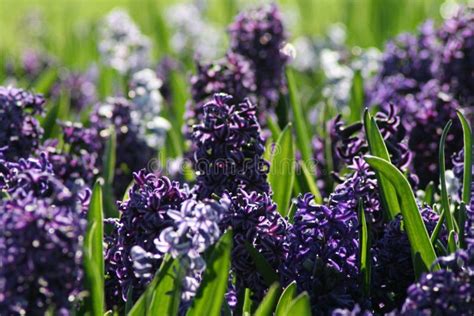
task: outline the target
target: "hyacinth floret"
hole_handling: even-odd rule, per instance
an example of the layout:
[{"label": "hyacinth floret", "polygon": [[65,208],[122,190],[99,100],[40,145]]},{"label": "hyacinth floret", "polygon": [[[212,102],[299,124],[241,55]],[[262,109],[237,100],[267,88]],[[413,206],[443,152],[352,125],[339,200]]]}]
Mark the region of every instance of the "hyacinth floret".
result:
[{"label": "hyacinth floret", "polygon": [[34,115],[42,114],[45,101],[41,95],[28,92],[24,90],[11,87],[0,87],[0,147],[4,157],[8,160],[15,160],[21,158],[26,158],[34,152],[38,147],[43,134],[43,130]]},{"label": "hyacinth floret", "polygon": [[269,186],[266,180],[268,171],[268,164],[262,157],[264,150],[264,144],[260,134],[260,128],[256,116],[256,107],[247,99],[238,103],[228,94],[215,94],[213,100],[205,104],[203,108],[204,112],[202,122],[193,126],[192,140],[195,147],[194,158],[194,164],[197,174],[198,196],[203,197],[209,197],[213,194],[221,196],[224,191],[235,192],[241,187],[248,191],[269,192]]}]

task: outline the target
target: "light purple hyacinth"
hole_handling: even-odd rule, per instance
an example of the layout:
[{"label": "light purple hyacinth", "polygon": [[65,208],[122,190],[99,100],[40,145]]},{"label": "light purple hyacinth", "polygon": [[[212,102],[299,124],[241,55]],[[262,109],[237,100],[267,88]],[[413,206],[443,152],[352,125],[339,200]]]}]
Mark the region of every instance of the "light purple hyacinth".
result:
[{"label": "light purple hyacinth", "polygon": [[38,148],[43,131],[38,121],[34,116],[42,113],[45,101],[41,95],[28,92],[24,90],[11,87],[0,87],[0,110],[2,114],[0,117],[0,150],[7,160],[15,160],[21,158],[26,158],[34,152]]}]

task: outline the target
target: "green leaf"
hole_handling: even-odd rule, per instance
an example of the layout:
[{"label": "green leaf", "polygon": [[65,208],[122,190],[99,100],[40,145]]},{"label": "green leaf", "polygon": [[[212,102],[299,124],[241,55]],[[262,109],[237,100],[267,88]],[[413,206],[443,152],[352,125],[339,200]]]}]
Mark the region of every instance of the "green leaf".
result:
[{"label": "green leaf", "polygon": [[252,307],[251,290],[247,288],[245,288],[244,296],[243,311],[242,315],[245,316],[251,316]]},{"label": "green leaf", "polygon": [[299,316],[310,316],[312,315],[311,310],[311,306],[309,297],[307,293],[303,292],[295,299],[293,301],[290,306],[289,305],[288,312],[285,314],[288,316],[298,315]]},{"label": "green leaf", "polygon": [[295,281],[294,281],[288,285],[283,292],[284,293],[280,296],[275,312],[275,316],[281,316],[286,315],[291,304],[295,296],[296,296],[297,286]]},{"label": "green leaf", "polygon": [[40,76],[34,84],[33,90],[38,93],[44,94],[48,93],[55,82],[57,78],[57,70],[53,68],[46,71]]},{"label": "green leaf", "polygon": [[89,293],[87,300],[88,310],[94,315],[102,315],[104,311],[104,294],[103,290],[104,286],[104,268],[103,245],[103,215],[102,192],[101,184],[98,180],[94,186],[89,207],[87,228],[84,240],[84,263],[86,286]]},{"label": "green leaf", "polygon": [[280,287],[278,283],[274,283],[270,288],[255,312],[254,316],[263,316],[272,315],[280,293],[281,291]]},{"label": "green leaf", "polygon": [[[413,255],[412,258],[420,257],[422,265],[420,270],[415,270],[418,278],[422,272],[427,272],[437,257],[418,208],[414,194],[407,179],[395,166],[385,160],[378,157],[370,156],[366,156],[365,159],[370,166],[379,172],[390,181],[395,188],[401,203],[401,212],[403,217],[403,221],[410,243]],[[433,268],[438,269],[440,265],[437,265]]]},{"label": "green leaf", "polygon": [[464,163],[463,186],[462,201],[467,205],[469,205],[471,198],[472,172],[472,168],[473,163],[472,158],[473,154],[472,150],[473,146],[472,139],[472,132],[471,127],[469,123],[460,111],[458,109],[457,113],[458,117],[461,122],[463,130],[464,150]]},{"label": "green leaf", "polygon": [[173,263],[164,267],[168,269],[163,269],[163,273],[159,277],[157,285],[151,293],[149,297],[147,309],[147,315],[177,315],[181,298],[181,285],[185,269],[178,258],[171,261]]},{"label": "green leaf", "polygon": [[277,205],[279,213],[284,217],[287,216],[291,198],[295,177],[295,151],[291,127],[290,123],[281,133],[276,143],[272,157],[268,179],[273,192],[273,199]]},{"label": "green leaf", "polygon": [[443,213],[445,217],[448,230],[449,232],[455,230],[454,226],[453,217],[450,208],[446,182],[445,175],[445,141],[450,128],[452,124],[451,119],[446,125],[444,129],[440,140],[439,147],[439,169],[440,174],[439,174],[441,189],[441,204],[443,209]]},{"label": "green leaf", "polygon": [[[369,147],[369,151],[372,155],[383,159],[390,162],[390,156],[382,135],[378,127],[374,117],[371,116],[367,109],[364,111],[364,126]],[[395,218],[396,215],[400,213],[400,207],[395,188],[380,172],[376,171],[377,181],[378,179],[381,200],[385,210],[387,211],[386,215],[389,220]]]},{"label": "green leaf", "polygon": [[316,183],[315,180],[310,171],[305,163],[301,161],[300,165],[303,175],[310,190],[314,197],[314,199],[317,204],[321,204],[323,201],[323,199]]},{"label": "green leaf", "polygon": [[43,135],[43,139],[45,140],[51,138],[53,134],[54,129],[58,127],[56,123],[59,115],[60,106],[60,102],[56,102],[49,110],[46,115],[41,121],[41,125],[44,131]]},{"label": "green leaf", "polygon": [[361,249],[360,250],[360,269],[362,276],[362,282],[364,294],[368,297],[370,295],[371,279],[371,265],[370,242],[368,229],[365,212],[364,211],[362,200],[359,200],[358,211],[359,222],[361,227],[359,235]]},{"label": "green leaf", "polygon": [[221,308],[227,288],[230,265],[230,255],[232,247],[232,231],[228,230],[221,238],[214,248],[208,261],[208,265],[204,273],[202,282],[190,309],[186,315],[193,316],[203,315],[212,316],[219,316],[221,312]]},{"label": "green leaf", "polygon": [[274,119],[271,115],[267,115],[266,119],[268,127],[270,130],[271,131],[273,140],[275,141],[279,138],[281,131],[281,130],[277,123],[276,123]]},{"label": "green leaf", "polygon": [[351,95],[349,105],[350,111],[350,115],[349,124],[360,120],[364,103],[364,89],[363,78],[359,69],[354,74],[352,82],[351,91]]},{"label": "green leaf", "polygon": [[451,230],[448,237],[448,249],[450,253],[454,253],[456,251],[457,247],[455,239],[456,232],[453,230]]},{"label": "green leaf", "polygon": [[109,137],[106,144],[104,155],[104,167],[103,176],[106,184],[111,185],[113,184],[114,176],[116,161],[116,134],[115,130],[112,125],[109,129]]},{"label": "green leaf", "polygon": [[424,203],[425,203],[431,206],[434,202],[434,194],[435,189],[434,182],[432,181],[430,181],[426,187],[424,191]]},{"label": "green leaf", "polygon": [[246,241],[245,242],[245,247],[249,253],[253,260],[256,266],[257,270],[262,276],[267,286],[271,285],[279,280],[279,276],[261,253],[256,250],[253,245]]}]

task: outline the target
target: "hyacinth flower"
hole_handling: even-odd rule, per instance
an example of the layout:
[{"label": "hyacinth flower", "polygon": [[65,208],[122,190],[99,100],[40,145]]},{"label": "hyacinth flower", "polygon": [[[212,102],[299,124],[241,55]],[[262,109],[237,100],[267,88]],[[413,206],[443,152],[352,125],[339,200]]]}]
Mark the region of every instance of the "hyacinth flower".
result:
[{"label": "hyacinth flower", "polygon": [[358,258],[359,248],[357,212],[347,207],[341,203],[336,206],[315,205],[313,196],[308,193],[297,198],[294,222],[288,229],[288,254],[282,265],[281,274],[284,284],[296,280],[299,293],[306,290],[310,296],[313,315],[325,315],[337,308],[345,308],[352,309],[360,297],[360,290],[358,286],[359,273]]},{"label": "hyacinth flower", "polygon": [[140,129],[142,135],[146,135],[145,139],[149,147],[157,148],[164,145],[166,133],[171,127],[170,123],[164,118],[159,116],[162,108],[163,98],[160,92],[162,82],[154,71],[150,69],[144,69],[132,75],[129,85],[129,95],[131,102],[135,105],[131,115],[134,122]]},{"label": "hyacinth flower", "polygon": [[45,99],[41,95],[28,92],[24,90],[11,87],[0,87],[0,109],[2,114],[0,117],[0,150],[5,159],[11,161],[30,156],[38,147],[43,134],[43,130],[37,120],[34,116],[42,113],[44,108]]},{"label": "hyacinth flower", "polygon": [[401,310],[401,315],[422,315],[426,314],[435,315],[472,315],[474,311],[473,296],[474,298],[474,254],[472,250],[459,250],[448,256],[439,258],[437,262],[441,267],[441,269],[423,275],[418,282],[410,286],[407,298]]},{"label": "hyacinth flower", "polygon": [[191,126],[200,120],[203,114],[203,106],[217,93],[226,93],[233,96],[236,102],[241,102],[246,98],[256,91],[255,76],[251,63],[241,55],[229,52],[224,58],[218,61],[210,63],[197,63],[197,73],[190,78],[191,87],[192,103],[188,103],[188,107],[186,115],[188,125]]},{"label": "hyacinth flower", "polygon": [[[413,267],[413,262],[410,245],[407,234],[403,227],[403,220],[400,214],[397,217],[386,224],[383,231],[382,235],[376,240],[372,250],[374,259],[372,271],[373,279],[373,286],[374,290],[372,296],[372,307],[379,313],[385,313],[390,312],[400,307],[405,300],[408,287],[415,281],[415,273]],[[421,216],[429,234],[432,234],[439,219],[439,215],[428,206],[424,205],[420,210]],[[439,238],[445,245],[447,236],[446,230],[443,225]]]},{"label": "hyacinth flower", "polygon": [[98,74],[96,68],[93,67],[86,71],[87,72],[72,71],[65,70],[60,73],[59,80],[53,87],[51,91],[51,98],[56,99],[60,99],[62,93],[67,93],[69,100],[71,109],[77,113],[79,113],[97,102],[97,91],[96,87]]},{"label": "hyacinth flower", "polygon": [[256,94],[260,99],[259,101],[262,107],[268,107],[275,104],[279,98],[280,92],[285,85],[284,72],[284,68],[288,61],[288,55],[284,53],[282,49],[287,38],[282,20],[281,13],[276,4],[269,4],[262,7],[242,12],[236,17],[233,23],[229,26],[230,42],[230,50],[247,58],[253,65],[255,72],[255,79],[257,90]]},{"label": "hyacinth flower", "polygon": [[165,228],[160,232],[159,237],[154,240],[156,250],[148,253],[140,246],[134,246],[131,250],[131,254],[135,276],[148,278],[153,276],[156,271],[151,270],[154,266],[152,262],[163,258],[165,254],[170,254],[172,258],[179,258],[181,268],[184,270],[181,291],[181,295],[182,299],[180,308],[183,311],[187,309],[195,296],[200,284],[202,274],[206,268],[206,263],[203,257],[203,253],[212,245],[217,241],[221,234],[219,227],[219,223],[222,217],[227,210],[228,204],[228,200],[224,199],[219,202],[208,200],[202,202],[191,199],[182,202],[180,210],[168,210],[167,215],[171,218],[172,222],[170,226]]},{"label": "hyacinth flower", "polygon": [[233,193],[237,192],[240,187],[248,191],[269,192],[269,186],[267,182],[268,164],[262,157],[264,150],[264,144],[260,134],[260,128],[256,115],[256,107],[247,99],[241,102],[236,102],[232,96],[225,94],[215,94],[213,99],[203,106],[203,118],[201,123],[193,126],[192,140],[195,147],[194,156],[194,167],[197,173],[197,193],[200,198],[210,197],[213,193],[220,196],[226,191]]},{"label": "hyacinth flower", "polygon": [[[231,273],[235,280],[235,284],[231,284],[231,288],[235,286],[234,292],[240,293],[247,288],[251,290],[254,298],[258,300],[262,299],[268,287],[262,275],[257,269],[254,259],[248,249],[249,246],[254,247],[266,260],[271,267],[277,271],[286,256],[287,249],[285,240],[287,224],[285,219],[281,217],[276,208],[276,204],[272,200],[270,194],[247,191],[241,189],[233,195],[225,193],[224,197],[230,201],[229,207],[221,222],[221,226],[222,230],[230,226],[233,232],[233,247],[231,255]],[[229,304],[235,307],[236,299],[230,300]],[[232,296],[232,292],[227,294],[229,300]]]},{"label": "hyacinth flower", "polygon": [[1,162],[2,189],[9,193],[0,202],[0,245],[0,294],[0,314],[4,315],[42,314],[52,307],[60,315],[68,315],[68,311],[77,300],[81,289],[82,267],[82,242],[85,229],[85,217],[90,194],[88,190],[77,193],[69,190],[53,173],[51,164],[46,160],[46,154],[38,158],[21,159],[17,162]]},{"label": "hyacinth flower", "polygon": [[[154,241],[159,238],[162,231],[174,225],[174,220],[170,215],[170,211],[180,210],[182,203],[191,197],[190,193],[176,182],[172,182],[167,178],[148,173],[143,169],[133,175],[134,183],[129,192],[129,198],[119,203],[120,219],[113,222],[114,229],[111,235],[107,237],[107,247],[105,255],[106,269],[106,288],[107,302],[109,306],[120,305],[127,299],[128,292],[132,291],[134,299],[138,298],[154,274],[135,273],[134,263],[131,256],[132,248],[138,246],[143,249],[142,253],[159,254]],[[161,260],[151,260],[146,271],[156,271],[159,267]],[[139,256],[135,253],[137,261]]]},{"label": "hyacinth flower", "polygon": [[96,130],[101,138],[101,141],[104,145],[109,137],[109,127],[113,126],[115,130],[117,139],[115,174],[114,175],[114,192],[118,197],[122,196],[132,179],[132,172],[147,167],[148,162],[156,156],[156,148],[153,148],[148,145],[140,128],[134,121],[132,115],[134,108],[133,104],[124,98],[108,98],[106,102],[98,105],[94,110],[90,118],[91,128]]},{"label": "hyacinth flower", "polygon": [[108,66],[116,70],[122,74],[126,74],[140,70],[144,68],[149,64],[151,45],[150,39],[141,33],[137,25],[132,20],[126,11],[119,9],[115,9],[108,14],[104,19],[101,26],[100,39],[98,49],[103,63]]}]

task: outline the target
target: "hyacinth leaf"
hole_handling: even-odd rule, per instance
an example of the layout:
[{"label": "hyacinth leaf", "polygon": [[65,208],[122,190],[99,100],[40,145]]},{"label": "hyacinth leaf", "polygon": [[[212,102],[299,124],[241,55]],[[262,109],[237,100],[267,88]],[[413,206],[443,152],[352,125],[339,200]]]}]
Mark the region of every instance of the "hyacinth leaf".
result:
[{"label": "hyacinth leaf", "polygon": [[181,283],[184,276],[184,268],[180,263],[179,259],[174,259],[169,266],[164,266],[169,269],[163,269],[163,273],[159,277],[157,285],[149,297],[147,309],[147,315],[177,315],[181,298]]},{"label": "hyacinth leaf", "polygon": [[424,191],[424,197],[423,202],[430,206],[433,205],[434,201],[435,186],[433,181],[430,181],[426,187]]},{"label": "hyacinth leaf", "polygon": [[364,103],[364,89],[363,78],[360,70],[357,70],[354,74],[352,81],[351,91],[349,104],[350,110],[350,114],[349,123],[353,123],[359,121],[361,117],[362,112]]},{"label": "hyacinth leaf", "polygon": [[466,205],[462,200],[461,202],[458,209],[458,214],[457,219],[459,230],[458,239],[459,237],[459,244],[461,248],[465,248],[465,239],[464,241],[465,235],[465,225],[467,217],[467,210]]},{"label": "hyacinth leaf", "polygon": [[457,249],[456,242],[455,237],[456,239],[456,232],[453,230],[451,230],[448,237],[448,249],[450,253],[454,253],[456,250]]},{"label": "hyacinth leaf", "polygon": [[454,230],[454,226],[453,217],[450,208],[446,182],[445,175],[445,142],[452,123],[451,119],[446,125],[441,136],[439,147],[439,164],[440,174],[439,176],[441,188],[441,203],[446,221],[447,227],[450,232]]},{"label": "hyacinth leaf", "polygon": [[274,283],[278,281],[279,277],[275,271],[260,252],[256,250],[254,246],[246,241],[245,242],[245,246],[247,250],[252,258],[256,266],[257,270],[262,276],[267,286],[269,286]]},{"label": "hyacinth leaf", "polygon": [[48,93],[55,82],[57,78],[57,70],[53,68],[48,70],[41,75],[34,84],[33,90],[37,93],[46,94]]},{"label": "hyacinth leaf", "polygon": [[294,280],[293,282],[288,285],[284,290],[278,301],[278,303],[275,312],[275,316],[281,316],[286,315],[291,304],[296,295],[297,288],[296,283]]},{"label": "hyacinth leaf", "polygon": [[467,205],[469,205],[471,198],[472,172],[472,165],[473,163],[472,158],[473,154],[472,131],[471,126],[462,113],[458,109],[457,114],[460,121],[463,129],[464,151],[464,161],[463,182],[462,201]]},{"label": "hyacinth leaf", "polygon": [[87,300],[88,310],[94,315],[102,315],[104,310],[104,294],[103,290],[104,284],[104,268],[103,245],[103,238],[104,234],[103,227],[103,214],[102,191],[102,187],[99,179],[95,184],[93,190],[89,207],[87,228],[84,240],[84,263],[86,286],[89,293]]},{"label": "hyacinth leaf", "polygon": [[187,313],[188,316],[206,315],[209,316],[219,316],[221,312],[221,308],[223,303],[225,294],[227,290],[230,265],[230,257],[232,246],[232,231],[228,230],[217,243],[213,249],[207,262],[207,267],[203,275],[202,281],[192,305]]},{"label": "hyacinth leaf", "polygon": [[322,197],[316,183],[314,178],[311,173],[306,164],[302,163],[301,165],[300,163],[301,170],[305,179],[307,184],[310,191],[314,196],[315,202],[320,205],[323,201]]},{"label": "hyacinth leaf", "polygon": [[443,210],[440,215],[437,223],[431,235],[430,239],[432,244],[434,245],[436,242],[444,222],[445,217],[444,210]]},{"label": "hyacinth leaf", "polygon": [[267,293],[256,310],[254,316],[263,316],[272,315],[278,300],[281,291],[280,287],[278,283],[274,283],[269,289]]},{"label": "hyacinth leaf", "polygon": [[290,316],[294,315],[303,316],[310,316],[312,315],[311,310],[310,298],[309,297],[307,293],[308,292],[302,292],[298,297],[294,299],[288,309],[286,314],[284,315]]},{"label": "hyacinth leaf", "polygon": [[[368,155],[364,158],[370,166],[381,173],[388,179],[395,188],[398,196],[400,198],[403,220],[411,247],[414,259],[419,255],[421,265],[414,266],[418,278],[422,272],[430,271],[429,270],[436,258],[436,254],[423,221],[416,202],[415,196],[406,177],[393,165],[389,162],[381,158]],[[439,265],[435,264],[434,270],[439,269]]]},{"label": "hyacinth leaf", "polygon": [[[369,147],[369,151],[371,155],[378,157],[390,162],[390,156],[382,135],[378,127],[374,117],[372,117],[367,109],[364,111],[364,126]],[[386,217],[390,220],[395,218],[401,211],[395,188],[380,172],[376,171],[377,180],[378,180],[381,199],[384,208],[387,212]]]},{"label": "hyacinth leaf", "polygon": [[[290,99],[290,103],[293,113],[295,129],[296,133],[297,145],[302,157],[300,164],[309,169],[309,165],[313,163],[310,136],[307,129],[302,110],[300,103],[298,101],[298,95],[295,82],[294,77],[292,70],[287,70],[287,78],[288,88]],[[314,173],[315,172],[311,173],[309,178],[304,175],[309,187],[316,188],[316,194],[314,194],[318,201],[320,199],[321,195],[318,190],[316,185],[313,185],[313,181],[315,184]]]},{"label": "hyacinth leaf", "polygon": [[245,288],[244,295],[244,301],[242,311],[242,315],[245,316],[251,316],[252,307],[251,290],[247,288]]},{"label": "hyacinth leaf", "polygon": [[107,141],[104,155],[104,159],[105,163],[103,176],[106,184],[111,185],[113,184],[115,167],[116,161],[116,134],[115,129],[111,126],[109,129],[109,137]]},{"label": "hyacinth leaf", "polygon": [[358,207],[358,214],[360,226],[359,239],[360,237],[360,269],[362,276],[362,281],[364,294],[368,297],[370,295],[371,277],[371,265],[370,242],[368,229],[365,212],[363,206],[362,200],[359,200]]},{"label": "hyacinth leaf", "polygon": [[272,157],[268,179],[273,193],[273,199],[277,205],[279,213],[284,217],[287,216],[289,208],[295,177],[295,151],[292,133],[291,124],[288,124],[280,135],[276,143]]},{"label": "hyacinth leaf", "polygon": [[157,286],[162,280],[165,274],[169,272],[173,263],[172,258],[168,255],[166,255],[159,269],[150,283],[149,283],[144,292],[135,303],[127,315],[130,316],[143,316],[147,315],[147,308],[150,304],[152,297],[154,291]]},{"label": "hyacinth leaf", "polygon": [[266,119],[267,124],[270,131],[271,131],[273,140],[275,141],[279,138],[281,131],[280,127],[278,125],[275,121],[272,116],[268,115]]}]

